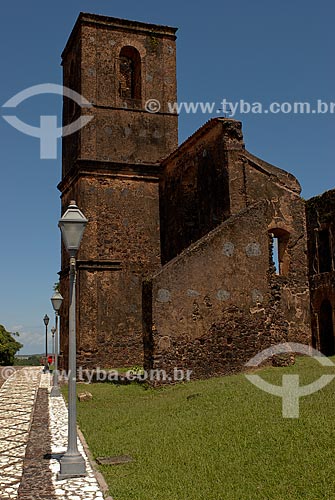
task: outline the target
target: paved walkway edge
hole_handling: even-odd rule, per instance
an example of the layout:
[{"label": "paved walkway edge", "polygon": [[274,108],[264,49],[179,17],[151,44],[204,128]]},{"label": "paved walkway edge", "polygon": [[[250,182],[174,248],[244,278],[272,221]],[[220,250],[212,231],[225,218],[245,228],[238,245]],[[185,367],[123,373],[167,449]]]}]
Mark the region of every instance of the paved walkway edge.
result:
[{"label": "paved walkway edge", "polygon": [[[67,448],[68,415],[68,411],[63,397],[49,397],[49,407],[51,443],[51,452],[50,469],[52,473],[52,479],[55,492],[55,497],[64,500],[103,500],[104,497],[102,489],[95,475],[94,469],[91,464],[83,444],[78,437],[78,449],[86,461],[87,476],[80,478],[74,478],[66,480],[57,481],[57,475],[60,469],[59,459],[61,455],[65,453]],[[50,374],[42,374],[40,387],[47,388],[50,394],[51,386],[51,378]]]},{"label": "paved walkway edge", "polygon": [[85,438],[82,432],[79,427],[77,428],[78,432],[78,436],[82,444],[88,459],[90,462],[91,466],[96,478],[102,492],[103,492],[105,500],[112,500],[114,499],[110,496],[106,496],[108,491],[109,491],[109,488],[105,479],[102,473],[98,470],[98,466],[91,453]]}]

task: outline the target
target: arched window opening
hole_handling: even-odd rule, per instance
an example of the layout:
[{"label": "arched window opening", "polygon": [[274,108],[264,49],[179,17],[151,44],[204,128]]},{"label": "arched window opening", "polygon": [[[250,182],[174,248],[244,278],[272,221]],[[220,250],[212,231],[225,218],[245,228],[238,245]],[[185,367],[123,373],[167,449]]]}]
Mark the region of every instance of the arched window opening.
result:
[{"label": "arched window opening", "polygon": [[141,99],[141,58],[139,52],[134,47],[126,46],[121,49],[119,60],[120,66],[120,71],[119,94],[122,99],[134,99],[138,100]]},{"label": "arched window opening", "polygon": [[317,231],[317,239],[318,253],[319,269],[319,273],[330,272],[332,271],[332,265],[331,244],[330,239],[329,228]]},{"label": "arched window opening", "polygon": [[287,276],[289,269],[289,257],[287,249],[288,245],[289,237],[289,233],[285,230],[278,228],[269,230],[270,242],[270,264],[274,267],[276,275],[280,275]]},{"label": "arched window opening", "polygon": [[327,356],[331,356],[335,354],[334,331],[333,324],[333,320],[332,307],[330,301],[327,299],[322,302],[320,309],[319,318],[319,328],[320,346],[320,350],[323,354]]}]

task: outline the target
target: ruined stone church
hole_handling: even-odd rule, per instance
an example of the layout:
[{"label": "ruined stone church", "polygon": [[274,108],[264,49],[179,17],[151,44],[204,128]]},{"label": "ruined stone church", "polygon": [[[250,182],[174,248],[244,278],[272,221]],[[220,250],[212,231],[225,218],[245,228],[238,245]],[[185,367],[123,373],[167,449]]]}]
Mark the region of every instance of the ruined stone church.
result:
[{"label": "ruined stone church", "polygon": [[[225,118],[217,118],[209,121],[178,147],[178,116],[168,110],[168,102],[177,102],[176,79],[176,28],[81,13],[74,27],[62,56],[65,86],[77,91],[93,105],[90,109],[83,109],[64,97],[63,121],[66,126],[82,114],[92,114],[93,120],[76,134],[63,138],[63,158],[62,179],[59,185],[63,213],[73,199],[89,220],[78,255],[77,321],[78,325],[78,364],[85,367],[115,367],[139,365],[171,371],[174,367],[192,369],[196,378],[231,372],[241,368],[250,357],[270,345],[288,341],[310,344],[334,354],[333,311],[335,305],[334,282],[334,243],[333,218],[326,209],[324,219],[314,216],[321,199],[314,199],[308,204],[309,231],[306,226],[306,202],[300,197],[301,187],[294,176],[254,156],[245,149],[241,122]],[[68,320],[68,254],[62,248],[61,292],[65,299],[62,308],[61,347],[66,365]],[[160,103],[160,110],[151,114],[145,107],[151,98]]]}]

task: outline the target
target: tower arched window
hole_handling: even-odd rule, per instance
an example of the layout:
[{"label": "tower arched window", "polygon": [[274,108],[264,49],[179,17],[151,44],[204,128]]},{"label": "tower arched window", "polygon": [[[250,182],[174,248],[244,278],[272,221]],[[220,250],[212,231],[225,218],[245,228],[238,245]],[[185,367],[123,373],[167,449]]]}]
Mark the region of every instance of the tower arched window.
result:
[{"label": "tower arched window", "polygon": [[121,49],[119,59],[119,69],[120,75],[119,90],[119,94],[122,99],[133,99],[137,100],[141,99],[141,57],[137,49],[130,46],[126,46]]}]

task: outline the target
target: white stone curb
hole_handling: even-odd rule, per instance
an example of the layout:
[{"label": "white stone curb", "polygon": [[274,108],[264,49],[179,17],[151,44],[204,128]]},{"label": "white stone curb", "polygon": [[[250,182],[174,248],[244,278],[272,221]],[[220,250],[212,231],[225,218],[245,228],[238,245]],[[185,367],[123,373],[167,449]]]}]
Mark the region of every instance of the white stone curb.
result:
[{"label": "white stone curb", "polygon": [[[78,437],[78,448],[86,462],[87,476],[82,478],[76,478],[59,481],[56,479],[60,469],[59,461],[55,458],[50,459],[50,469],[52,473],[52,479],[56,497],[61,499],[74,500],[103,500],[103,494],[100,488],[84,448]],[[51,455],[56,455],[63,454],[67,448],[67,431],[68,411],[63,397],[49,397],[49,404],[50,429],[51,439]],[[42,374],[40,387],[51,389],[51,378],[50,374]]]}]

